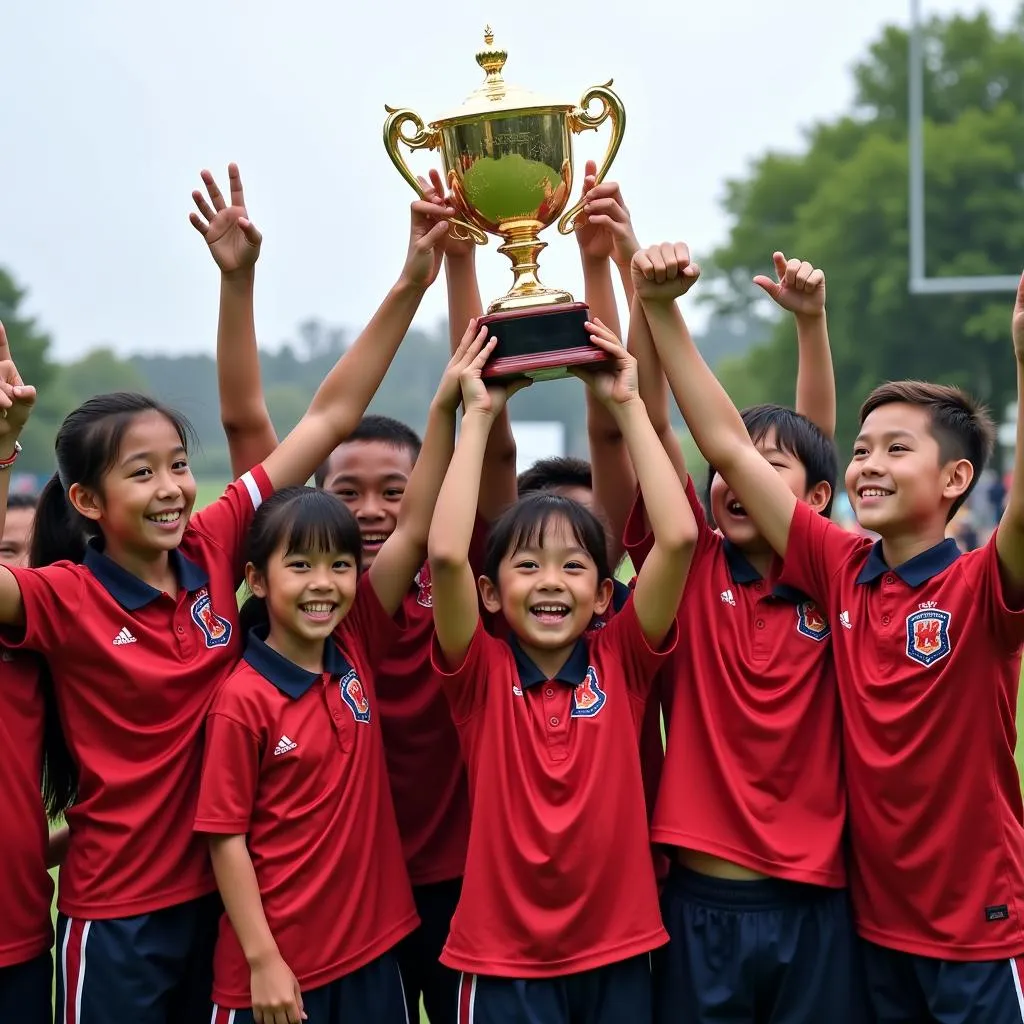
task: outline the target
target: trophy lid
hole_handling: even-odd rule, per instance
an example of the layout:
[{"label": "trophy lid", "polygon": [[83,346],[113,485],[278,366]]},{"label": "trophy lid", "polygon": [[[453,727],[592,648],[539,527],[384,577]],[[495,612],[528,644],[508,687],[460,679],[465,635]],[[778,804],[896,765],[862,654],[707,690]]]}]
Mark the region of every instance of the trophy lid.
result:
[{"label": "trophy lid", "polygon": [[476,61],[485,72],[485,79],[481,86],[472,93],[461,106],[434,121],[434,125],[476,119],[486,115],[499,115],[503,113],[536,109],[559,110],[571,110],[575,108],[575,103],[567,103],[537,94],[505,82],[501,73],[508,56],[506,50],[493,47],[494,36],[491,27],[487,25],[484,34],[485,48],[476,54]]}]

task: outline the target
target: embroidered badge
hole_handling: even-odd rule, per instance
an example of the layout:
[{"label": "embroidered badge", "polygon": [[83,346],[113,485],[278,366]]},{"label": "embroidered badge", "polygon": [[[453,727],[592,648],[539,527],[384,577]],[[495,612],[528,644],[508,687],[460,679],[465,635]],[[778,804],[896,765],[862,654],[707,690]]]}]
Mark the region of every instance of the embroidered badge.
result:
[{"label": "embroidered badge", "polygon": [[814,602],[806,600],[797,606],[797,626],[798,632],[818,642],[829,636],[831,632],[829,624]]},{"label": "embroidered badge", "polygon": [[949,635],[950,613],[933,607],[927,607],[908,616],[906,621],[907,637],[906,653],[910,659],[926,667],[930,666],[950,654],[951,646]]},{"label": "embroidered badge", "polygon": [[349,707],[356,721],[367,725],[371,720],[371,710],[369,701],[364,688],[355,670],[350,670],[340,681],[339,685],[342,698]]},{"label": "embroidered badge", "polygon": [[425,563],[415,577],[414,582],[417,588],[417,603],[423,607],[428,608],[432,608],[432,583],[429,563]]},{"label": "embroidered badge", "polygon": [[207,588],[199,590],[191,606],[191,617],[204,635],[207,648],[214,648],[227,645],[230,641],[231,635],[231,624],[213,610],[210,596]]},{"label": "embroidered badge", "polygon": [[600,688],[595,669],[589,666],[584,681],[575,687],[572,700],[571,717],[593,717],[597,715],[606,703],[606,693]]}]

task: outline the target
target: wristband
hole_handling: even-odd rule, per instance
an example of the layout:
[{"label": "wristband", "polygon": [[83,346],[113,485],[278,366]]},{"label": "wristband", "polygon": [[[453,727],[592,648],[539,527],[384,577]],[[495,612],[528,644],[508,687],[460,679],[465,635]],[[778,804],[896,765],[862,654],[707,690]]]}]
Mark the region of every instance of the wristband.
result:
[{"label": "wristband", "polygon": [[22,447],[18,441],[15,441],[14,451],[8,458],[0,460],[0,472],[9,470],[14,464],[18,458],[22,450]]}]

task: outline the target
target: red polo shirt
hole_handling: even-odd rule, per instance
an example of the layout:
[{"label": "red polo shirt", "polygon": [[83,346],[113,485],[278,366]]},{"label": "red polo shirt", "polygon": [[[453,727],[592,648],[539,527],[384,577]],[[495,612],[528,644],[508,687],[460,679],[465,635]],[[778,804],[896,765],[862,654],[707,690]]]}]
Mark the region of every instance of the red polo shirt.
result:
[{"label": "red polo shirt", "polygon": [[[304,989],[318,988],[356,970],[383,954],[414,929],[418,922],[404,863],[387,777],[371,666],[397,633],[395,624],[382,608],[371,585],[362,582],[354,606],[325,647],[324,674],[308,673],[251,635],[244,659],[218,694],[208,720],[202,782],[195,824],[197,832],[246,836],[267,920],[282,957]],[[227,914],[222,919],[214,960],[214,1002],[233,1009],[251,1006],[250,969]]]},{"label": "red polo shirt", "polygon": [[53,938],[50,915],[53,887],[47,868],[48,827],[41,796],[44,719],[44,705],[38,682],[39,660],[32,653],[0,648],[0,777],[4,781],[0,789],[0,968],[24,963],[49,951]]},{"label": "red polo shirt", "polygon": [[[652,828],[654,842],[703,852],[773,877],[831,887],[847,884],[842,844],[847,809],[840,764],[840,722],[829,626],[820,611],[802,592],[763,580],[739,550],[709,526],[691,479],[685,489],[700,531],[678,615],[681,642],[661,675],[670,712],[665,765]],[[626,526],[624,540],[635,565],[641,565],[652,543],[645,535],[643,499],[638,498]]]},{"label": "red polo shirt", "polygon": [[205,844],[191,830],[199,784],[203,724],[216,688],[241,655],[235,594],[243,575],[243,544],[257,504],[273,490],[261,466],[228,487],[223,497],[192,517],[179,548],[170,554],[180,588],[174,596],[159,592],[90,546],[83,565],[63,562],[39,569],[10,569],[20,585],[26,622],[17,645],[45,654],[53,675],[58,708],[68,745],[80,773],[78,800],[66,815],[71,834],[67,857],[61,869],[58,906],[66,916],[99,919],[132,916],[175,905],[211,892],[215,886]]},{"label": "red polo shirt", "polygon": [[1024,828],[1020,781],[1014,759],[1016,703],[1024,637],[1024,611],[1011,606],[1002,586],[994,536],[985,547],[961,556],[954,540],[946,540],[902,565],[889,568],[880,545],[847,532],[798,504],[791,528],[783,578],[821,600],[834,627],[833,645],[843,706],[851,843],[851,887],[860,935],[878,944],[922,956],[955,960],[992,960],[1024,954]]},{"label": "red polo shirt", "polygon": [[[469,832],[469,801],[465,767],[449,707],[431,663],[430,652],[434,626],[429,562],[424,564],[403,604],[403,627],[375,664],[375,678],[389,778],[410,881],[416,886],[462,877]],[[485,521],[476,517],[469,559],[477,573],[482,563],[488,527]]]},{"label": "red polo shirt", "polygon": [[557,976],[591,969],[647,952],[665,942],[650,851],[637,742],[652,678],[664,657],[675,646],[675,629],[658,652],[648,647],[631,602],[602,629],[582,637],[556,679],[546,679],[513,639],[509,642],[495,638],[479,625],[462,664],[449,669],[435,643],[434,663],[441,675],[467,760],[472,812],[469,848],[462,894],[441,960],[447,966],[471,973],[520,978]]}]

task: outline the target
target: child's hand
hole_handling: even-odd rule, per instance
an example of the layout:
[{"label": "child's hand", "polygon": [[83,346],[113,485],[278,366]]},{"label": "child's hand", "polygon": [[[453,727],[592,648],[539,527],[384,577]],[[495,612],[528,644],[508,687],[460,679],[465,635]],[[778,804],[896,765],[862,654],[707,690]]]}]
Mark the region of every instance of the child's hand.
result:
[{"label": "child's hand", "polygon": [[464,410],[464,417],[474,413],[485,416],[492,420],[496,418],[504,408],[509,398],[532,383],[529,379],[518,380],[503,386],[485,384],[481,375],[488,356],[493,349],[492,343],[482,349],[477,355],[460,373],[459,380]]},{"label": "child's hand", "polygon": [[[477,245],[472,238],[465,233],[464,229],[458,233],[467,237],[456,237],[457,227],[453,226],[443,238],[441,243],[444,255],[450,259],[474,258]],[[421,177],[417,178],[424,190],[424,198],[439,206],[452,209],[456,208],[450,194],[446,193],[444,183],[438,170],[432,168],[429,172],[429,181]]]},{"label": "child's hand", "polygon": [[628,266],[633,256],[640,247],[635,235],[628,210],[625,206],[618,183],[606,181],[596,186],[596,163],[587,160],[583,185],[585,205],[574,223],[576,238],[583,256],[594,260],[612,258],[617,266]]},{"label": "child's hand", "polygon": [[591,341],[605,352],[609,358],[609,366],[593,369],[581,368],[573,370],[572,374],[583,380],[601,402],[611,410],[639,398],[637,361],[625,348],[613,332],[596,317],[594,321],[585,323]]},{"label": "child's hand", "polygon": [[1024,364],[1024,275],[1022,275],[1017,291],[1015,305],[1012,320],[1012,335],[1015,355],[1018,361]]},{"label": "child's hand", "polygon": [[438,196],[432,195],[425,199],[417,199],[411,205],[411,225],[409,246],[401,277],[403,281],[417,288],[426,289],[434,282],[442,265],[444,254],[444,241],[449,229],[449,218],[456,216],[456,209],[436,200]]},{"label": "child's hand", "polygon": [[777,281],[763,275],[754,276],[753,282],[763,289],[778,305],[800,317],[818,316],[825,309],[825,276],[822,270],[814,268],[810,263],[796,259],[787,260],[781,252],[774,252],[773,257]]},{"label": "child's hand", "polygon": [[454,414],[458,407],[462,398],[461,380],[463,373],[473,368],[482,369],[497,342],[496,338],[489,338],[486,326],[478,326],[477,318],[472,318],[469,323],[466,330],[442,377],[434,402],[444,410]]},{"label": "child's hand", "polygon": [[251,974],[251,995],[253,1016],[256,1024],[297,1024],[306,1019],[299,985],[293,973],[279,954],[253,967]]},{"label": "child's hand", "polygon": [[0,448],[6,444],[13,448],[13,441],[17,440],[30,415],[36,400],[36,391],[34,387],[24,385],[16,366],[11,357],[8,340],[2,323],[0,323]]},{"label": "child's hand", "polygon": [[226,277],[251,272],[260,254],[262,236],[248,218],[238,166],[232,162],[228,168],[231,205],[227,205],[211,173],[207,170],[202,170],[201,175],[209,195],[210,203],[198,189],[191,193],[199,212],[189,213],[190,222],[204,238],[217,265]]},{"label": "child's hand", "polygon": [[685,243],[662,243],[639,251],[634,255],[631,265],[631,277],[636,295],[646,302],[671,302],[686,293],[699,278],[700,269],[698,264],[691,262],[689,248]]}]

